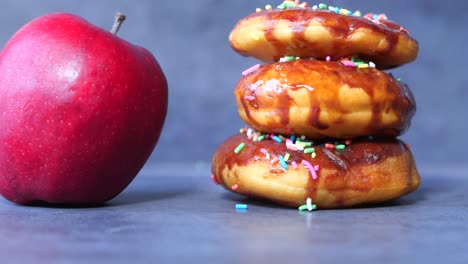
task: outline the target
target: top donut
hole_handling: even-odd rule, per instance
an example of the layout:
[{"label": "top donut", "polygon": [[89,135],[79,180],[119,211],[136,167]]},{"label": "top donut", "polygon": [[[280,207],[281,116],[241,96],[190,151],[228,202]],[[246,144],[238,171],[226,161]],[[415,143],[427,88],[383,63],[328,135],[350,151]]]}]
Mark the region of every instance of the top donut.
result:
[{"label": "top donut", "polygon": [[294,56],[304,58],[312,58],[324,60],[329,56],[333,61],[346,57],[354,57],[375,63],[377,68],[382,69],[393,68],[410,62],[416,59],[419,49],[417,41],[411,37],[406,29],[391,21],[383,14],[367,14],[362,17],[359,11],[353,12],[348,10],[321,4],[317,6],[310,7],[305,3],[300,4],[296,1],[285,1],[274,10],[268,5],[265,10],[260,10],[239,21],[228,38],[233,49],[244,56],[250,56],[265,62],[274,62],[285,56]]}]

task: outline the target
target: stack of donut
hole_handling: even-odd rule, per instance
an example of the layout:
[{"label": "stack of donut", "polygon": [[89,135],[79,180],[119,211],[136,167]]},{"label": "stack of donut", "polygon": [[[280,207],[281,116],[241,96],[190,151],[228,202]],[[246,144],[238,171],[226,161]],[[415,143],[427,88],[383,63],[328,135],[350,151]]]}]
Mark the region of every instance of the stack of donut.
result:
[{"label": "stack of donut", "polygon": [[416,108],[412,93],[404,83],[383,71],[413,61],[418,54],[418,44],[404,28],[389,20],[382,14],[361,15],[359,11],[355,12],[323,4],[312,6],[296,1],[286,1],[276,8],[266,7],[239,21],[230,34],[229,41],[234,50],[243,55],[256,58],[268,64],[255,66],[243,72],[242,76],[235,89],[235,93],[240,117],[249,125],[237,134],[227,139],[216,151],[212,160],[212,180],[232,191],[246,196],[268,200],[289,206],[299,206],[311,201],[319,208],[340,208],[377,203],[396,199],[417,189],[421,181],[408,145],[397,139],[409,126]]}]

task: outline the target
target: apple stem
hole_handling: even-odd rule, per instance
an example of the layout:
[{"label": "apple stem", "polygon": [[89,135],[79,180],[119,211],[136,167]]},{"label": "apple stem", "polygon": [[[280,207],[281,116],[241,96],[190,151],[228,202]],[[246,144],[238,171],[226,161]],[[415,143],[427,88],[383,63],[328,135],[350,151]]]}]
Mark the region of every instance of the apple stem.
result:
[{"label": "apple stem", "polygon": [[116,13],[114,23],[112,28],[110,32],[115,35],[116,35],[120,28],[123,22],[125,21],[126,17],[124,14],[120,13]]}]

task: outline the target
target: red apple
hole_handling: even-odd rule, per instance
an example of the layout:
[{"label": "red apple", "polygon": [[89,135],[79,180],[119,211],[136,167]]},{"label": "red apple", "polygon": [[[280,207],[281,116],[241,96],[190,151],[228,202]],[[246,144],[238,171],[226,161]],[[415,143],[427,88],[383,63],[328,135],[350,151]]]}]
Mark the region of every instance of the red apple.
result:
[{"label": "red apple", "polygon": [[19,30],[6,45],[0,55],[0,194],[9,200],[19,204],[27,204],[38,201],[56,204],[91,204],[102,203],[111,199],[121,192],[135,177],[153,151],[161,132],[167,111],[168,92],[166,79],[158,63],[151,53],[116,36],[119,22],[124,21],[117,19],[112,32],[105,31],[74,15],[63,13],[44,15],[32,21]]}]

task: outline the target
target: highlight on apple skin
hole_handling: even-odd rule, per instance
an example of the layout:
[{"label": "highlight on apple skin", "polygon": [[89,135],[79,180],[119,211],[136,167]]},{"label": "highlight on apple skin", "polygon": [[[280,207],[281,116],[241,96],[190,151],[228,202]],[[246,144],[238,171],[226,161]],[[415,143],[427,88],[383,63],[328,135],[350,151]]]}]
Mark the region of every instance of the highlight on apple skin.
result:
[{"label": "highlight on apple skin", "polygon": [[71,205],[101,204],[113,198],[126,188],[144,165],[157,143],[166,117],[168,102],[168,91],[166,78],[158,62],[148,50],[130,43],[115,35],[124,17],[118,14],[112,32],[100,28],[75,15],[64,13],[53,13],[38,18],[23,26],[5,45],[0,55],[0,194],[7,199],[18,204],[28,204],[38,201],[54,204]]}]

